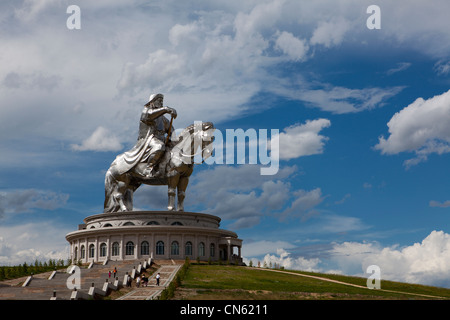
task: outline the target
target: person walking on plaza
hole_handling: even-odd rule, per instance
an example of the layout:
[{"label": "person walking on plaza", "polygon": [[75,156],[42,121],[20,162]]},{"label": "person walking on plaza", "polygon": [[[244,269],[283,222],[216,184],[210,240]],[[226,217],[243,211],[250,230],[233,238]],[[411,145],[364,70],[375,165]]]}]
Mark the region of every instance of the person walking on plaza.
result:
[{"label": "person walking on plaza", "polygon": [[156,277],[157,286],[159,286],[160,280],[160,273],[158,273]]},{"label": "person walking on plaza", "polygon": [[147,287],[148,285],[148,279],[146,275],[145,276],[145,272],[142,277],[142,279],[143,287]]},{"label": "person walking on plaza", "polygon": [[136,279],[136,287],[138,287],[139,289],[141,278],[140,280],[140,276],[139,275]]}]

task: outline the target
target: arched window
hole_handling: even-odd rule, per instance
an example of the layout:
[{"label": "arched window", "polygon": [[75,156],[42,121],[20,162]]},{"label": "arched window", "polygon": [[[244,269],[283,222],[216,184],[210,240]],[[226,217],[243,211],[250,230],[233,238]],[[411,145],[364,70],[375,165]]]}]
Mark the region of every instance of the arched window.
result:
[{"label": "arched window", "polygon": [[113,226],[109,223],[108,223],[103,226],[104,227],[111,227]]},{"label": "arched window", "polygon": [[132,241],[128,241],[130,242],[127,242],[126,247],[126,255],[134,255],[134,243]]},{"label": "arched window", "polygon": [[192,256],[192,244],[189,240],[187,243],[186,241],[185,248],[185,255],[190,256]]},{"label": "arched window", "polygon": [[179,243],[177,241],[173,241],[171,245],[171,255],[179,255]]},{"label": "arched window", "polygon": [[112,245],[112,256],[119,256],[120,252],[120,247],[118,242],[114,242]]},{"label": "arched window", "polygon": [[204,255],[205,257],[205,246],[203,242],[200,242],[198,246],[198,255],[203,257]]},{"label": "arched window", "polygon": [[141,255],[149,255],[149,243],[147,241],[143,241],[141,244]]},{"label": "arched window", "polygon": [[124,226],[132,226],[136,225],[132,222],[127,222],[122,225]]},{"label": "arched window", "polygon": [[89,258],[94,258],[95,252],[95,248],[94,244],[90,244],[92,245],[89,245]]},{"label": "arched window", "polygon": [[79,260],[78,259],[78,247],[75,247],[74,258],[75,261]]},{"label": "arched window", "polygon": [[107,247],[106,243],[102,243],[100,246],[100,255],[101,257],[105,257],[107,254]]},{"label": "arched window", "polygon": [[211,243],[210,246],[210,256],[213,257],[215,256],[215,247],[214,243]]},{"label": "arched window", "polygon": [[176,221],[174,222],[170,225],[176,226],[180,226],[184,225],[180,222]]},{"label": "arched window", "polygon": [[85,247],[83,244],[81,247],[81,259],[85,259]]},{"label": "arched window", "polygon": [[164,255],[164,242],[162,241],[158,241],[156,244],[156,255]]},{"label": "arched window", "polygon": [[156,221],[151,221],[146,224],[147,225],[159,225],[161,224]]}]

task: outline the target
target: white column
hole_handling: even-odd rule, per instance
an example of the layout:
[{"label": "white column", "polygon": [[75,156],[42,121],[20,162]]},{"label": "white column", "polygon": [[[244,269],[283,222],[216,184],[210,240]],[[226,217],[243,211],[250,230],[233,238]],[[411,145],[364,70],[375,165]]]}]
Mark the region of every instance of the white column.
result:
[{"label": "white column", "polygon": [[138,257],[138,250],[139,236],[137,235],[135,239],[135,243],[134,258],[137,259]]},{"label": "white column", "polygon": [[110,260],[111,256],[110,249],[110,237],[109,235],[106,241],[106,259],[109,260]]},{"label": "white column", "polygon": [[124,252],[123,235],[121,235],[120,242],[120,250],[119,254],[120,260],[124,260]]},{"label": "white column", "polygon": [[84,243],[85,253],[84,262],[87,263],[88,261],[89,252],[87,251],[89,250],[88,245],[88,240],[86,237]]},{"label": "white column", "polygon": [[98,236],[95,238],[94,247],[94,262],[98,262],[99,253]]}]

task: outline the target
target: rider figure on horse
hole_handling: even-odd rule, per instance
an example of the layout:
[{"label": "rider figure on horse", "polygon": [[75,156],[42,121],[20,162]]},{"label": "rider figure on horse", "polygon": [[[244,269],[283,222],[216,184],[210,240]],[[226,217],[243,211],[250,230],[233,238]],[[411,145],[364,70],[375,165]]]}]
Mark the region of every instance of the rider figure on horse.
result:
[{"label": "rider figure on horse", "polygon": [[129,172],[131,172],[141,178],[149,179],[154,178],[159,178],[164,175],[164,171],[160,172],[158,168],[164,169],[164,164],[159,165],[161,159],[166,149],[166,142],[164,136],[165,134],[170,135],[170,132],[174,132],[172,125],[172,121],[170,121],[163,115],[167,113],[171,114],[172,118],[176,118],[177,114],[176,110],[172,108],[163,106],[163,100],[164,96],[161,94],[151,94],[141,114],[138,137],[136,144],[132,149],[124,153],[123,156],[117,157],[114,162],[115,166],[115,175],[120,175]]},{"label": "rider figure on horse", "polygon": [[146,163],[143,173],[147,178],[154,177],[158,177],[164,173],[158,170],[158,165],[161,158],[165,151],[166,147],[165,134],[170,135],[170,132],[173,132],[172,123],[163,115],[169,113],[174,118],[178,117],[175,109],[163,106],[163,100],[164,96],[161,94],[153,94],[149,97],[149,101],[146,103],[141,115],[139,128],[138,143],[145,145],[145,150],[139,163]]}]

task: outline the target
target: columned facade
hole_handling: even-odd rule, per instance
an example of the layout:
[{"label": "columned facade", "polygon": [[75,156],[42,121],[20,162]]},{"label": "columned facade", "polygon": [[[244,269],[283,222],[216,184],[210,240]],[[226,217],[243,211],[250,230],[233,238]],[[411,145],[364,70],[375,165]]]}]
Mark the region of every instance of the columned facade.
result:
[{"label": "columned facade", "polygon": [[[145,258],[183,260],[188,256],[191,260],[214,261],[218,260],[242,263],[241,252],[242,240],[238,238],[236,233],[218,228],[220,224],[220,218],[209,214],[186,212],[156,211],[130,211],[132,212],[106,213],[90,216],[84,219],[85,223],[79,226],[79,230],[67,234],[66,238],[70,245],[72,261],[85,263],[94,262],[101,262],[107,260],[129,260]],[[234,248],[237,248],[237,252],[233,252]]]}]

